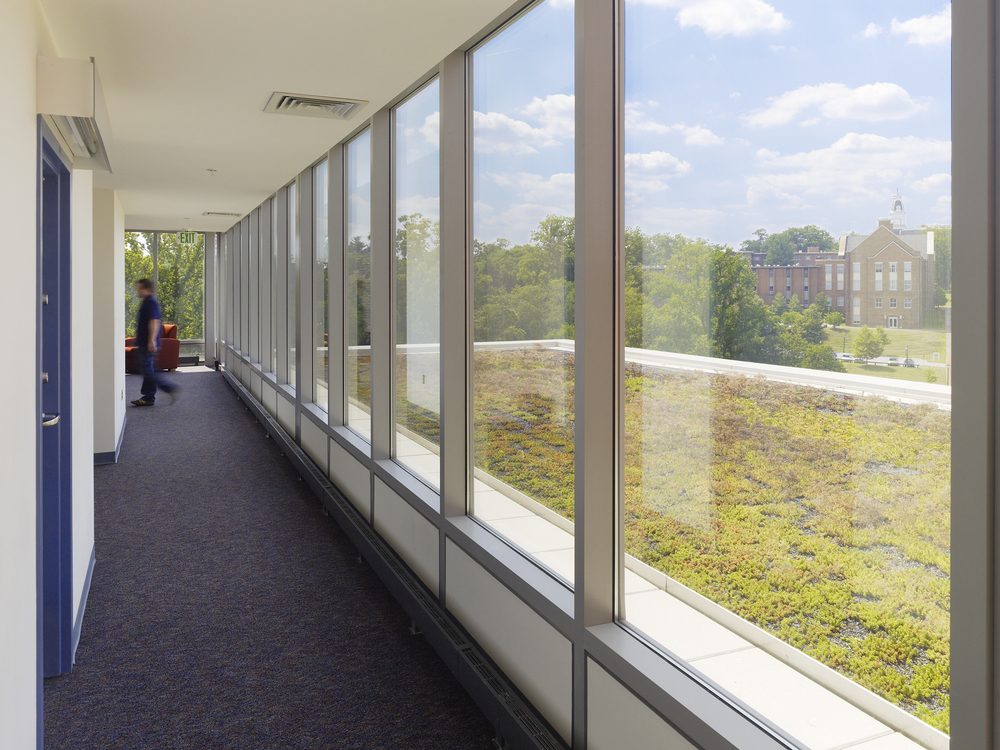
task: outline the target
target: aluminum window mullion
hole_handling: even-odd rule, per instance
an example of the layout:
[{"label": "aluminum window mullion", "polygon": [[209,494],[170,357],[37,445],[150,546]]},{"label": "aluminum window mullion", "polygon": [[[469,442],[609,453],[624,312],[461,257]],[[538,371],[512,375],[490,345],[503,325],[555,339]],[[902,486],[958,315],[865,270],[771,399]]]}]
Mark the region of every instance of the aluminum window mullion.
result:
[{"label": "aluminum window mullion", "polygon": [[392,250],[391,153],[391,110],[382,109],[373,116],[371,126],[371,338],[371,436],[373,460],[389,459],[392,453],[394,431],[394,336]]},{"label": "aluminum window mullion", "polygon": [[259,355],[262,371],[269,372],[271,368],[272,332],[271,327],[271,303],[272,275],[271,260],[272,256],[271,235],[271,197],[262,204],[259,210],[259,291],[258,295],[260,343]]},{"label": "aluminum window mullion", "polygon": [[[464,516],[467,512],[471,478],[470,456],[471,424],[470,420],[471,334],[470,212],[469,175],[471,168],[471,153],[469,149],[469,103],[468,88],[470,57],[458,50],[441,62],[439,83],[440,113],[439,187],[440,191],[440,258],[439,267],[440,289],[448,292],[440,294],[440,361],[441,479],[440,483],[441,513],[443,517]],[[447,602],[446,548],[447,524],[442,524],[439,534],[439,598]]]},{"label": "aluminum window mullion", "polygon": [[251,363],[261,363],[259,303],[260,277],[259,271],[260,255],[260,206],[251,212],[249,223],[248,252],[249,274],[248,312],[249,318],[249,341],[248,350]]},{"label": "aluminum window mullion", "polygon": [[315,262],[313,207],[314,197],[313,168],[309,167],[298,176],[296,194],[297,198],[299,262],[298,293],[298,315],[296,357],[297,384],[296,389],[298,405],[313,403],[315,399],[315,387],[314,296],[313,278]]},{"label": "aluminum window mullion", "polygon": [[203,301],[203,308],[205,364],[210,367],[217,357],[216,332],[216,310],[215,306],[216,294],[216,269],[215,262],[217,238],[217,233],[207,232],[203,234],[204,273],[203,282],[204,286]]},{"label": "aluminum window mullion", "polygon": [[620,363],[618,328],[620,223],[618,205],[620,188],[617,128],[621,111],[618,94],[618,29],[617,4],[606,0],[577,0],[575,7],[576,42],[575,191],[575,627],[573,671],[573,747],[585,747],[587,718],[585,637],[587,628],[614,622],[616,578],[616,509],[620,442],[617,410]]},{"label": "aluminum window mullion", "polygon": [[329,247],[328,253],[329,273],[328,279],[330,294],[328,330],[328,355],[329,359],[328,410],[329,424],[342,427],[345,423],[347,368],[345,340],[346,330],[345,294],[346,264],[346,228],[345,145],[338,145],[328,154],[328,225]]},{"label": "aluminum window mullion", "polygon": [[242,218],[239,229],[240,236],[239,243],[240,289],[240,350],[244,357],[249,357],[250,351],[250,327],[249,323],[250,317],[249,303],[250,283],[249,279],[250,257],[249,241],[250,231],[250,214]]},{"label": "aluminum window mullion", "polygon": [[996,683],[998,648],[996,623],[997,597],[996,550],[1000,533],[996,527],[996,382],[998,277],[995,263],[997,191],[996,108],[997,58],[995,44],[998,21],[995,0],[972,0],[954,4],[952,17],[953,105],[953,246],[962,249],[953,255],[953,278],[958,283],[952,311],[952,351],[959,364],[952,376],[952,454],[951,722],[951,747],[967,750],[986,750],[1000,743]]},{"label": "aluminum window mullion", "polygon": [[276,379],[279,384],[287,384],[289,341],[288,343],[287,298],[287,284],[289,253],[287,244],[288,232],[288,188],[283,186],[276,194],[276,220],[277,228],[276,235],[278,252],[277,263],[273,278],[276,290],[276,328],[274,334],[276,338]]}]

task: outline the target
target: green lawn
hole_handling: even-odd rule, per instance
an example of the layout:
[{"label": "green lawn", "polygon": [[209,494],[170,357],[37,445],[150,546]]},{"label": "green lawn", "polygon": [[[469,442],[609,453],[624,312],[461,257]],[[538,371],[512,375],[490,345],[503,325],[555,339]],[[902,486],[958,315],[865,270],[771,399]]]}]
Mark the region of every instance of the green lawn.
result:
[{"label": "green lawn", "polygon": [[[891,343],[885,348],[884,356],[891,356],[917,358],[933,361],[933,353],[937,352],[942,363],[945,359],[945,333],[936,331],[897,329],[893,330],[885,329]],[[844,343],[846,334],[846,352],[853,352],[853,343],[861,327],[843,326],[835,329],[826,328],[826,342],[838,352],[844,351]],[[909,348],[907,356],[907,345]]]},{"label": "green lawn", "polygon": [[[624,494],[622,511],[626,551],[947,733],[949,718],[950,526],[950,412],[928,404],[903,404],[885,399],[836,394],[818,388],[734,375],[671,372],[629,363],[625,380]],[[475,464],[570,519],[574,518],[574,400],[572,355],[525,351],[475,353]],[[903,332],[913,347],[941,344],[924,332]],[[883,367],[878,374],[909,374],[904,369]]]},{"label": "green lawn", "polygon": [[937,377],[936,383],[946,385],[946,368],[920,366],[915,368],[893,367],[885,365],[865,365],[844,362],[844,367],[849,374],[864,375],[884,378],[905,380],[921,382],[927,382],[926,377],[927,370],[931,372]]}]

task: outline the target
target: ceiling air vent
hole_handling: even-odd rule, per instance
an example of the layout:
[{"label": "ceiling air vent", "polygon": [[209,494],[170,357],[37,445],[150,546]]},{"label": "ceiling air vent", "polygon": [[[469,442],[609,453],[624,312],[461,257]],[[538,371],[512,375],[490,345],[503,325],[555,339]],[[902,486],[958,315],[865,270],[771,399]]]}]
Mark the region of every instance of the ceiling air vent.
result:
[{"label": "ceiling air vent", "polygon": [[301,95],[281,92],[274,92],[263,110],[267,113],[272,113],[316,117],[343,120],[350,120],[368,101],[328,97]]}]

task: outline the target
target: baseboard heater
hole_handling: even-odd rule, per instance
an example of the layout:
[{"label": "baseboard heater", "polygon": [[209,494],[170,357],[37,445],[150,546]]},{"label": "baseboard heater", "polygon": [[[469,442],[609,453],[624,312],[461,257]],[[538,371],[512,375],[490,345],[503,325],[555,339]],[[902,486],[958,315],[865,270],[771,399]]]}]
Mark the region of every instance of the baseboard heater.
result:
[{"label": "baseboard heater", "polygon": [[567,746],[519,693],[511,685],[502,672],[485,654],[457,622],[445,611],[393,550],[360,515],[356,509],[244,386],[228,371],[222,370],[226,380],[289,460],[365,559],[496,729],[498,747],[514,750],[566,750]]}]

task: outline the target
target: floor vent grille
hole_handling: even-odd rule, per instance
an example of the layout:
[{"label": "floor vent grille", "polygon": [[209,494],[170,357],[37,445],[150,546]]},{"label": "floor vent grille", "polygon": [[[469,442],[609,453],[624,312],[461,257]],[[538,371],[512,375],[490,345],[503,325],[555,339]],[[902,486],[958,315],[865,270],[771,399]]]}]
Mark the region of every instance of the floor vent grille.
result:
[{"label": "floor vent grille", "polygon": [[265,107],[263,112],[270,113],[325,118],[329,119],[348,120],[358,113],[368,102],[363,100],[358,100],[317,96],[301,95],[282,92],[274,92]]}]

